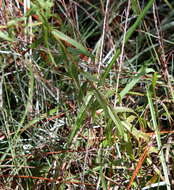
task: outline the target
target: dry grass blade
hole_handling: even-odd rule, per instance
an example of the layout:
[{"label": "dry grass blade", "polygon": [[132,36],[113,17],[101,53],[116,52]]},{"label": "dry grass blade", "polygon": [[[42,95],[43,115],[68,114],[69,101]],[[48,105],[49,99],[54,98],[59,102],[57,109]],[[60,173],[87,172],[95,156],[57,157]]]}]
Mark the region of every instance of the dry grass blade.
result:
[{"label": "dry grass blade", "polygon": [[139,159],[138,163],[137,164],[136,169],[134,171],[128,186],[127,189],[127,190],[131,189],[132,184],[134,180],[137,176],[139,171],[141,168],[143,163],[147,156],[151,146],[151,144],[150,144],[146,146],[144,151]]}]

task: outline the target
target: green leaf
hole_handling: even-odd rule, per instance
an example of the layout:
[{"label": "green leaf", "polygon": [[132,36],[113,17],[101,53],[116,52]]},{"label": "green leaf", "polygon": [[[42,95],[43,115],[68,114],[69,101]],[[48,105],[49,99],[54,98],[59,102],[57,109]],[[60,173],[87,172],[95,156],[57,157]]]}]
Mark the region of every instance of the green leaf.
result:
[{"label": "green leaf", "polygon": [[141,131],[136,129],[132,124],[127,121],[123,121],[121,122],[125,129],[127,129],[130,133],[131,134],[138,140],[141,138],[148,142],[150,138],[149,136]]},{"label": "green leaf", "polygon": [[154,130],[155,131],[156,139],[158,147],[158,150],[160,150],[159,154],[162,166],[165,179],[167,186],[167,190],[171,190],[170,186],[170,182],[168,176],[168,170],[163,150],[161,150],[162,146],[162,142],[161,141],[159,127],[158,127],[156,115],[154,107],[152,98],[153,92],[153,83],[147,90],[147,94],[148,102],[150,109],[151,116]]},{"label": "green leaf", "polygon": [[121,121],[118,116],[114,111],[113,109],[108,106],[108,113],[111,118],[116,126],[122,138],[124,135],[124,127],[121,122]]},{"label": "green leaf", "polygon": [[30,121],[24,126],[25,127],[21,129],[20,133],[22,133],[31,127],[32,127],[38,122],[44,119],[49,117],[50,116],[51,116],[57,112],[58,112],[59,106],[56,107],[50,110],[46,113],[44,113]]},{"label": "green leaf", "polygon": [[142,10],[140,15],[138,16],[136,21],[135,22],[129,29],[126,34],[125,41],[126,44],[130,38],[131,37],[133,33],[139,25],[142,20],[145,16],[148,10],[152,7],[154,0],[149,0],[147,4],[143,10]]},{"label": "green leaf", "polygon": [[154,92],[155,90],[155,89],[158,77],[156,71],[153,75],[152,81],[153,93],[156,93]]},{"label": "green leaf", "polygon": [[123,99],[124,96],[138,83],[142,76],[148,73],[153,71],[152,69],[148,69],[147,70],[146,65],[143,65],[141,69],[139,70],[137,75],[135,76],[131,82],[127,84],[125,88],[120,92],[120,99]]},{"label": "green leaf", "polygon": [[140,8],[139,8],[137,0],[131,0],[131,6],[135,14],[138,15],[140,14]]},{"label": "green leaf", "polygon": [[[135,22],[129,29],[126,34],[125,41],[124,43],[126,44],[136,29],[139,25],[142,20],[145,16],[150,7],[153,5],[154,0],[150,0],[142,11],[141,13],[137,18]],[[108,75],[110,71],[111,70],[113,65],[114,65],[116,60],[117,60],[120,55],[121,51],[120,48],[116,48],[114,55],[111,61],[108,65],[101,77],[101,80],[99,84],[102,84]]]},{"label": "green leaf", "polygon": [[89,92],[86,96],[84,100],[84,102],[78,113],[77,118],[75,124],[75,125],[72,130],[71,135],[70,133],[69,139],[67,144],[70,145],[72,141],[78,130],[79,130],[83,123],[85,116],[85,112],[86,114],[87,109],[90,104],[92,100],[93,94],[92,92]]},{"label": "green leaf", "polygon": [[79,50],[84,54],[91,57],[92,56],[88,51],[83,45],[79,43],[75,40],[65,34],[60,31],[56,30],[54,30],[51,32],[54,37],[59,41],[60,40],[62,40],[70,44]]},{"label": "green leaf", "polygon": [[7,23],[7,27],[9,27],[16,26],[20,24],[20,22],[25,21],[25,17],[20,17],[22,18],[19,18],[11,20]]},{"label": "green leaf", "polygon": [[97,82],[98,81],[97,77],[94,76],[96,75],[93,75],[88,72],[81,72],[81,73],[84,77],[92,82],[93,80],[93,82]]},{"label": "green leaf", "polygon": [[115,53],[111,61],[106,68],[104,72],[101,76],[101,78],[99,84],[101,85],[107,77],[110,71],[118,58],[121,52],[120,49],[116,49]]},{"label": "green leaf", "polygon": [[4,40],[6,40],[12,42],[14,41],[8,36],[8,34],[3,33],[5,32],[0,31],[0,38]]},{"label": "green leaf", "polygon": [[121,107],[117,106],[119,107],[114,107],[115,114],[116,113],[123,113],[128,112],[135,113],[133,109],[125,107]]},{"label": "green leaf", "polygon": [[152,94],[153,96],[153,91],[152,84],[147,90],[147,95],[149,107],[150,107],[150,111],[152,119],[153,124],[153,128],[157,135],[157,136],[161,137],[160,136],[159,130],[156,118],[156,113],[153,105]]},{"label": "green leaf", "polygon": [[109,104],[107,100],[104,95],[102,95],[96,87],[90,83],[93,88],[95,92],[96,97],[99,103],[103,109],[107,117],[109,116],[112,120],[116,126],[118,130],[121,137],[123,137],[124,133],[124,127],[121,123],[121,121],[118,116],[116,112],[114,110]]}]

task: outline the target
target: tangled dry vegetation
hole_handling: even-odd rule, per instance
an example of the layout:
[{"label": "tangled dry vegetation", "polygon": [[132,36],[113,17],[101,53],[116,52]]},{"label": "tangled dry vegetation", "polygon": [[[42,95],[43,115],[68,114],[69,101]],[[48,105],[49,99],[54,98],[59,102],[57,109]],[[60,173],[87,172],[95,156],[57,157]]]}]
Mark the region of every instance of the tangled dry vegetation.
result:
[{"label": "tangled dry vegetation", "polygon": [[173,46],[174,42],[173,28],[174,24],[174,2],[166,0],[116,0],[23,0],[0,0],[0,129],[0,189],[31,190],[77,189],[98,190],[102,189],[109,190],[130,190],[165,189],[170,190],[174,188],[173,156],[174,82]]}]

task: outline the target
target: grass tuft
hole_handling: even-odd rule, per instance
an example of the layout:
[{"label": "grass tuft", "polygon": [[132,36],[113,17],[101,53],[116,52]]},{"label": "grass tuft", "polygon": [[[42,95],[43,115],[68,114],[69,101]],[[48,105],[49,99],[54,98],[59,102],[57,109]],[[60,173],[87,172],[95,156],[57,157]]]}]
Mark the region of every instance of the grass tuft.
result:
[{"label": "grass tuft", "polygon": [[22,190],[43,189],[94,189],[119,190],[130,189],[134,190],[161,189],[173,190],[174,186],[173,177],[173,145],[174,131],[173,127],[174,111],[173,46],[174,42],[173,27],[173,16],[174,2],[166,0],[162,1],[151,0],[147,1],[131,0],[126,1],[100,0],[91,1],[87,0],[37,0],[33,1],[29,0],[0,1],[0,189],[18,189]]}]

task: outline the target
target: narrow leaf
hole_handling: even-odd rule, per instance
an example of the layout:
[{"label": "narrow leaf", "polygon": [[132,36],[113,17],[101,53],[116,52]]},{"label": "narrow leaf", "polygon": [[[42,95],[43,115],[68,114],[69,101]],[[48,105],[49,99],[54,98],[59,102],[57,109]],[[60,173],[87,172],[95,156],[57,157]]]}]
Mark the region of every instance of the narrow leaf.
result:
[{"label": "narrow leaf", "polygon": [[88,51],[83,45],[79,43],[75,40],[65,34],[60,31],[56,30],[53,30],[52,33],[54,37],[58,40],[62,40],[66,42],[79,50],[83,53],[88,56],[92,56],[91,55]]},{"label": "narrow leaf", "polygon": [[[147,4],[145,8],[143,9],[141,13],[137,18],[135,22],[129,29],[126,34],[125,40],[125,44],[127,43],[130,38],[141,22],[143,18],[144,18],[146,14],[149,9],[150,8],[152,7],[154,0],[150,0]],[[118,58],[120,56],[121,50],[118,48],[116,48],[115,53],[110,63],[108,64],[107,68],[106,68],[104,73],[101,77],[100,85],[104,80],[105,80],[109,73],[112,68],[112,67],[115,63],[115,62]]]},{"label": "narrow leaf", "polygon": [[142,66],[142,67],[138,72],[138,74],[134,77],[132,81],[126,85],[126,86],[120,93],[120,99],[123,99],[124,96],[138,83],[142,76],[148,73],[148,72],[152,72],[154,70],[149,69],[151,70],[146,69],[146,66]]},{"label": "narrow leaf", "polygon": [[73,128],[71,133],[69,137],[68,144],[69,145],[70,145],[74,137],[82,125],[85,117],[85,113],[87,109],[87,108],[91,102],[93,95],[92,91],[91,93],[90,91],[85,98],[84,101],[84,103],[80,109],[76,120],[75,126]]},{"label": "narrow leaf", "polygon": [[0,32],[0,38],[4,40],[6,40],[12,42],[14,41],[8,36],[8,35],[1,31]]}]

